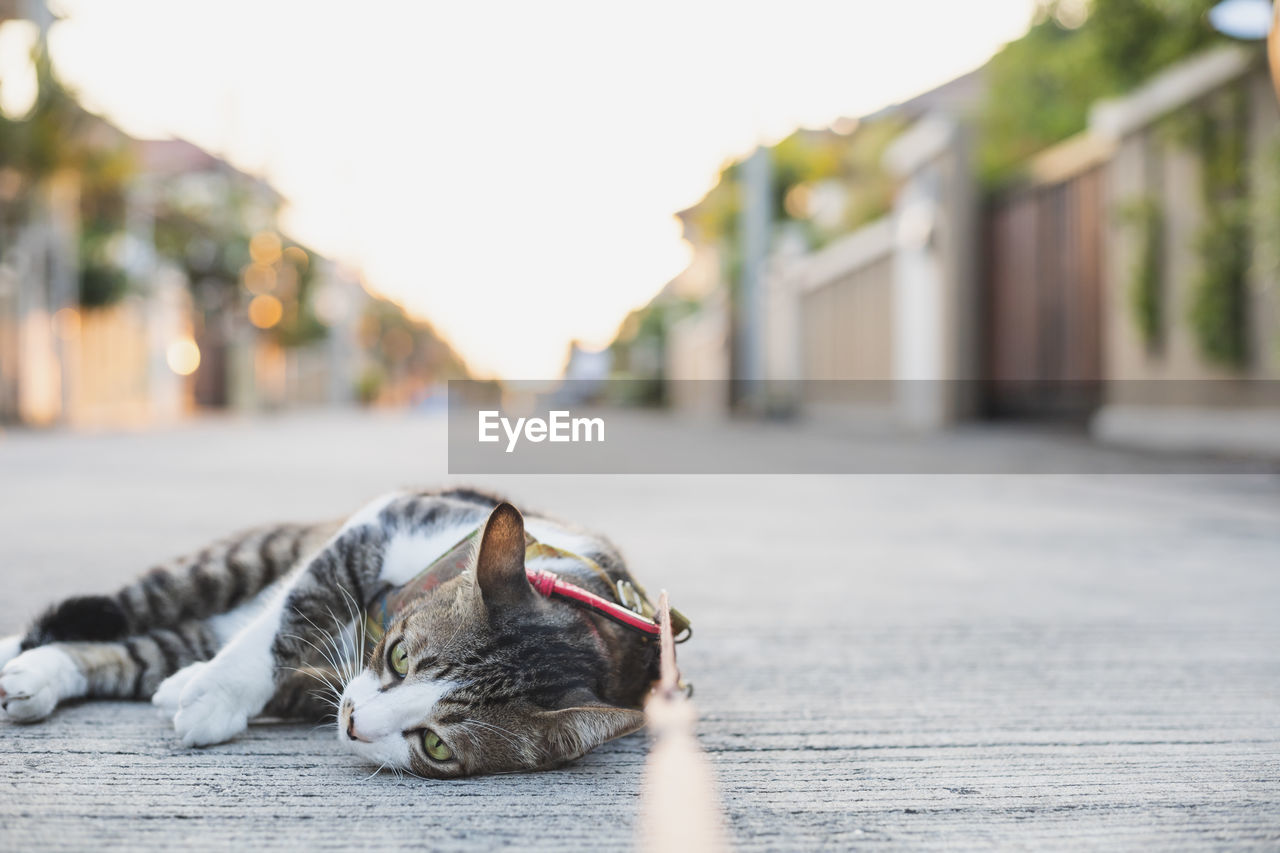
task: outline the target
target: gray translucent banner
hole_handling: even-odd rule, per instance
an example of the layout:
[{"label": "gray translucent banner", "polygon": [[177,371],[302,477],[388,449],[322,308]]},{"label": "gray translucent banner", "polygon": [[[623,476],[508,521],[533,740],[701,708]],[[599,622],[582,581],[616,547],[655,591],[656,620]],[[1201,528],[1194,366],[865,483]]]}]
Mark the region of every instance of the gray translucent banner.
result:
[{"label": "gray translucent banner", "polygon": [[820,380],[746,383],[717,381],[584,381],[508,382],[450,381],[448,462],[450,474],[766,474],[1277,473],[1280,465],[1280,383],[1269,381],[1189,381],[1039,382]]}]

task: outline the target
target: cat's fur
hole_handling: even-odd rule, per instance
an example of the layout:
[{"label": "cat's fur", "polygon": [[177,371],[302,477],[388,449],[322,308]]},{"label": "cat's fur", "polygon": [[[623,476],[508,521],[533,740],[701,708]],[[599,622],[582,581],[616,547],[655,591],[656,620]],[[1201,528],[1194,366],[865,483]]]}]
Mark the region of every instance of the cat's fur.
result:
[{"label": "cat's fur", "polygon": [[[657,644],[594,614],[536,595],[525,576],[525,525],[538,540],[594,561],[612,580],[632,578],[609,541],[540,515],[522,514],[496,497],[468,489],[389,495],[357,512],[343,524],[283,525],[257,530],[215,544],[171,566],[154,569],[115,595],[73,598],[48,610],[24,636],[0,639],[0,703],[10,719],[27,723],[45,718],[63,701],[85,698],[149,698],[167,713],[183,743],[199,747],[231,739],[256,716],[321,717],[337,713],[337,736],[370,762],[435,777],[550,768],[643,725],[640,703],[657,673]],[[367,661],[338,659],[358,648],[358,613],[384,590],[405,583],[481,524],[485,529],[472,558],[471,569],[416,600],[399,615]],[[606,598],[615,597],[607,582],[580,560],[540,558],[528,567],[549,569]],[[432,760],[423,749],[421,731],[434,730],[454,754],[448,762]],[[388,667],[388,649],[399,640],[410,653],[408,673],[401,678]],[[335,685],[328,697],[317,677]]]}]

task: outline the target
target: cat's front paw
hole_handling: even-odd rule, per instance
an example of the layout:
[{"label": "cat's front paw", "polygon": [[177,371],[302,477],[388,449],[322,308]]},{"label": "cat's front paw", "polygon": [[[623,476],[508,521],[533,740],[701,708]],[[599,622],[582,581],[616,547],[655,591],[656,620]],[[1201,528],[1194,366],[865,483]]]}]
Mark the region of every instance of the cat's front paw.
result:
[{"label": "cat's front paw", "polygon": [[220,667],[211,664],[194,674],[180,692],[177,709],[173,722],[175,730],[186,746],[205,746],[225,742],[246,728],[250,716],[260,710],[254,697],[255,690],[241,679],[227,676]]},{"label": "cat's front paw", "polygon": [[19,722],[36,722],[49,716],[60,701],[84,694],[84,678],[75,662],[63,651],[54,646],[42,646],[23,653],[8,662],[0,673],[0,707],[9,719]]},{"label": "cat's front paw", "polygon": [[209,662],[201,661],[189,665],[179,670],[161,683],[152,697],[151,702],[157,707],[164,718],[172,721],[179,710],[181,694],[189,683],[209,666]]}]

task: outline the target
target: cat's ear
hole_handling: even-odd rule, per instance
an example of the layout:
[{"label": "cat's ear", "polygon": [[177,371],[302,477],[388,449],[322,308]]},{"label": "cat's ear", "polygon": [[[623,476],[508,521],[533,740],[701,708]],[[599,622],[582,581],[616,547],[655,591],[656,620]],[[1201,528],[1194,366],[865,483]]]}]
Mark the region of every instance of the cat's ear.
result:
[{"label": "cat's ear", "polygon": [[522,515],[513,505],[503,502],[492,511],[482,533],[475,573],[476,583],[486,606],[504,606],[522,602],[533,597],[534,592],[527,579],[524,562],[526,547]]},{"label": "cat's ear", "polygon": [[626,708],[604,705],[581,705],[552,711],[544,711],[539,716],[548,750],[553,761],[560,762],[572,760],[608,741],[636,731],[645,724],[644,712]]}]

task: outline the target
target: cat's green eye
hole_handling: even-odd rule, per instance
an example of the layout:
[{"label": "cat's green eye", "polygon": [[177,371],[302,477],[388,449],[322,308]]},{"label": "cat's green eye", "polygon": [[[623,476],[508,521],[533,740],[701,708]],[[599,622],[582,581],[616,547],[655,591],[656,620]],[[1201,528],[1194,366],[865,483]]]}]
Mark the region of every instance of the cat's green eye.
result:
[{"label": "cat's green eye", "polygon": [[398,641],[391,648],[388,653],[388,662],[394,672],[399,676],[403,677],[407,674],[409,666],[409,654],[402,641]]},{"label": "cat's green eye", "polygon": [[428,729],[423,731],[422,738],[422,742],[424,750],[430,758],[436,761],[446,761],[452,758],[453,754],[449,747],[443,743],[439,736],[432,730]]}]

